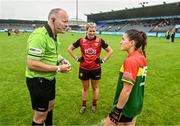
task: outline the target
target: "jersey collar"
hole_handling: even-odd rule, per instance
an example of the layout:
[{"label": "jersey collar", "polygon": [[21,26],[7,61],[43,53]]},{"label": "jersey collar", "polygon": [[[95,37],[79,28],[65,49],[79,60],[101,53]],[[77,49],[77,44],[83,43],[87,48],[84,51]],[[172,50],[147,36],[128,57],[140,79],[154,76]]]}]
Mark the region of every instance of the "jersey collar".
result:
[{"label": "jersey collar", "polygon": [[96,40],[96,35],[93,39],[89,39],[86,35],[85,39],[90,40],[88,41]]},{"label": "jersey collar", "polygon": [[56,34],[54,38],[53,33],[49,25],[47,24],[46,23],[45,27],[50,37],[53,38],[54,41],[57,41],[57,36]]},{"label": "jersey collar", "polygon": [[136,50],[132,52],[127,56],[129,57],[137,54],[141,54],[143,53],[139,50]]}]

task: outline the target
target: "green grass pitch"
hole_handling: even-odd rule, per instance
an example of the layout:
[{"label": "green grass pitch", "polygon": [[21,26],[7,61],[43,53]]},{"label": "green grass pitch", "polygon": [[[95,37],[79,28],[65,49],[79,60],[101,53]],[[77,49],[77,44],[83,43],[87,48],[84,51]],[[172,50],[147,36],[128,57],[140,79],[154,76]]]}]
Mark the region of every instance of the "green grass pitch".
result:
[{"label": "green grass pitch", "polygon": [[[87,104],[87,112],[83,115],[78,114],[81,106],[81,83],[78,77],[78,68],[79,64],[67,53],[67,47],[73,42],[83,35],[79,34],[66,33],[59,36],[61,43],[59,52],[71,62],[72,66],[71,72],[66,74],[60,73],[57,74],[56,97],[56,103],[54,111],[54,124],[58,126],[67,126],[76,125],[90,126],[98,124],[105,118],[107,117],[109,111],[110,111],[114,96],[119,70],[124,58],[127,56],[127,52],[120,52],[120,44],[121,36],[115,35],[99,35],[113,48],[114,52],[111,58],[107,62],[102,65],[102,78],[99,83],[100,91],[97,111],[94,115],[90,110],[92,94],[92,90],[90,88]],[[144,125],[142,126],[151,125],[180,125],[180,77],[180,38],[175,38],[175,43],[167,42],[164,38],[152,37],[148,37],[148,45],[146,50],[148,61],[148,72],[145,87],[145,99],[142,113],[138,116],[137,125]],[[11,125],[31,125],[32,113],[30,99],[28,91],[25,82],[26,47],[26,42],[29,35],[28,33],[22,33],[18,35],[7,36],[7,33],[0,33],[0,126]],[[76,49],[76,53],[80,54],[79,49]],[[105,53],[103,50],[101,57],[103,57]]]}]

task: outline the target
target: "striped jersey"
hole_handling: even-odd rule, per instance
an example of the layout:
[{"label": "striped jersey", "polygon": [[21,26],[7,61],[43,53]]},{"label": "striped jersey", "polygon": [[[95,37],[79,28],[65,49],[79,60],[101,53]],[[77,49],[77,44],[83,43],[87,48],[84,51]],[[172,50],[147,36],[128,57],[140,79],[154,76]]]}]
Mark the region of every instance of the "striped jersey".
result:
[{"label": "striped jersey", "polygon": [[133,86],[131,93],[127,102],[124,107],[122,111],[122,114],[127,117],[132,118],[139,114],[142,110],[143,105],[144,93],[144,87],[147,70],[147,61],[142,52],[137,50],[129,54],[127,58],[125,60],[121,68],[119,73],[119,77],[117,85],[116,92],[113,105],[112,112],[114,109],[114,108],[118,102],[120,94],[122,90],[123,86],[123,82],[126,82],[132,84]]},{"label": "striped jersey", "polygon": [[83,37],[78,40],[72,45],[76,48],[80,47],[82,56],[84,58],[84,62],[80,63],[80,68],[88,70],[95,70],[100,68],[101,67],[100,64],[96,64],[95,61],[96,59],[100,57],[102,47],[104,49],[108,47],[108,45],[104,40],[100,38],[95,36],[94,38],[90,40],[90,39],[87,38],[87,36],[85,37]]}]

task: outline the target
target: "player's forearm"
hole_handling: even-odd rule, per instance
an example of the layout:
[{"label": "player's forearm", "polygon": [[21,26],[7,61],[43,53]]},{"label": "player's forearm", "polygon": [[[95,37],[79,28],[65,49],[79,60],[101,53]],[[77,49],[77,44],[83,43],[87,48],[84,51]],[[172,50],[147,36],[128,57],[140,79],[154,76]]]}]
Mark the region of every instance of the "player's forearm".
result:
[{"label": "player's forearm", "polygon": [[106,49],[107,53],[103,59],[105,61],[109,59],[113,52],[113,51],[109,46],[107,51]]},{"label": "player's forearm", "polygon": [[129,96],[129,94],[125,92],[121,92],[119,100],[117,104],[118,109],[119,108],[123,108],[128,100]]},{"label": "player's forearm", "polygon": [[78,59],[78,56],[72,51],[73,52],[69,52],[72,57],[76,60]]},{"label": "player's forearm", "polygon": [[70,53],[72,57],[76,60],[78,59],[78,56],[73,52],[74,53]]},{"label": "player's forearm", "polygon": [[75,53],[75,52],[72,51],[76,48],[73,47],[73,45],[71,45],[68,47],[68,51],[71,56],[76,60],[78,57]]},{"label": "player's forearm", "polygon": [[123,108],[127,102],[128,100],[133,86],[130,84],[124,84],[123,88],[120,95],[119,100],[117,104],[118,109],[119,108]]}]

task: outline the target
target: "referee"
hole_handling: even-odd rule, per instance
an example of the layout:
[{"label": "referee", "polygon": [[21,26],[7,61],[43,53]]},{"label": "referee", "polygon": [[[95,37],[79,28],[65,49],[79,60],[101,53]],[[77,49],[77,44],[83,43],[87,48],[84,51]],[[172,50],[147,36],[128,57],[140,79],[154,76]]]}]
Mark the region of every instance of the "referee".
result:
[{"label": "referee", "polygon": [[30,94],[32,106],[34,113],[32,121],[32,125],[44,125],[53,125],[53,108],[55,101],[55,82],[56,84],[55,76],[57,72],[66,72],[70,71],[71,67],[68,61],[62,57],[61,56],[58,58],[58,51],[59,42],[57,37],[57,33],[63,33],[66,31],[68,24],[68,16],[65,10],[64,10],[60,8],[56,8],[51,10],[48,16],[48,23],[44,26],[35,30],[29,37],[28,39],[27,50],[27,57],[26,78],[26,83]]}]

